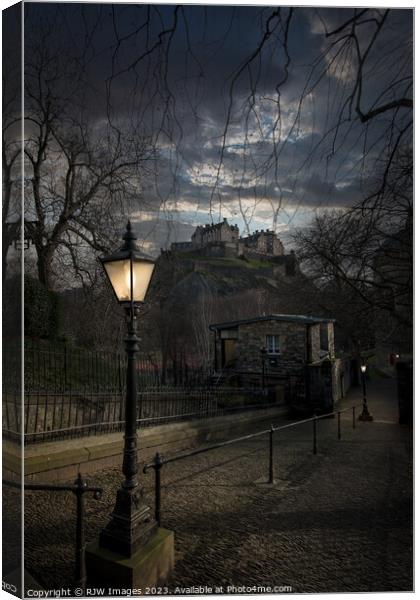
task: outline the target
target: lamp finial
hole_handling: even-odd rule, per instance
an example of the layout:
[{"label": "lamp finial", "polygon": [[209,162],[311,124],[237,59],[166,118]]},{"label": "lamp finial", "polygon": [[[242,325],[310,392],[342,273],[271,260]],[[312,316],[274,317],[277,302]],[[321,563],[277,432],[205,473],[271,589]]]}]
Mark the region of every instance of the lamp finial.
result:
[{"label": "lamp finial", "polygon": [[[123,236],[123,240],[125,240],[126,244],[133,246],[132,245],[132,244],[137,238],[133,230],[132,229],[131,222],[129,219],[126,226],[126,230]],[[128,246],[126,245],[126,249]]]}]

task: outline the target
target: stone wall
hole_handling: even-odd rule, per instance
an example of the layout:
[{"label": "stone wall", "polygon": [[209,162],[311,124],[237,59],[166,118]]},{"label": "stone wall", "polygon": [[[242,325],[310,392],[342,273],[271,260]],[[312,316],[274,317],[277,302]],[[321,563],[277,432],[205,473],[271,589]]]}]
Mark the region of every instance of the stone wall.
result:
[{"label": "stone wall", "polygon": [[[25,481],[46,482],[73,481],[79,472],[85,476],[107,468],[122,467],[123,432],[31,445],[25,448]],[[139,437],[139,461],[141,465],[152,460],[156,452],[168,456],[189,449],[241,436],[246,433],[256,432],[268,428],[270,424],[288,411],[285,407],[274,407],[261,409],[240,414],[229,415],[202,420],[182,422],[146,428],[141,431]],[[3,441],[3,478],[15,480],[20,479],[21,467],[21,448],[7,440]]]},{"label": "stone wall", "polygon": [[309,327],[310,347],[310,354],[308,362],[316,362],[320,360],[320,349],[321,345],[320,332],[320,324],[316,324]]},{"label": "stone wall", "polygon": [[334,323],[330,322],[326,324],[328,333],[328,350],[330,354],[330,357],[333,358],[335,357],[335,349],[334,328]]},{"label": "stone wall", "polygon": [[281,241],[273,234],[273,254],[276,256],[283,255],[284,253],[284,247]]},{"label": "stone wall", "polygon": [[175,242],[171,244],[171,250],[177,252],[185,252],[189,251],[193,249],[193,246],[192,242]]},{"label": "stone wall", "polygon": [[[260,373],[262,366],[260,348],[266,346],[266,335],[280,335],[280,355],[266,356],[266,370],[267,376],[274,375],[285,377],[289,374],[298,373],[304,366],[306,362],[306,325],[301,323],[274,321],[240,324],[237,345],[237,370]],[[270,364],[270,359],[278,364]]]},{"label": "stone wall", "polygon": [[349,358],[343,358],[339,359],[332,360],[332,391],[334,403],[338,402],[347,392],[351,386],[351,362]]},{"label": "stone wall", "polygon": [[210,244],[209,244],[202,249],[202,254],[205,256],[212,257],[233,258],[237,258],[237,247],[235,243],[231,242],[215,242]]}]

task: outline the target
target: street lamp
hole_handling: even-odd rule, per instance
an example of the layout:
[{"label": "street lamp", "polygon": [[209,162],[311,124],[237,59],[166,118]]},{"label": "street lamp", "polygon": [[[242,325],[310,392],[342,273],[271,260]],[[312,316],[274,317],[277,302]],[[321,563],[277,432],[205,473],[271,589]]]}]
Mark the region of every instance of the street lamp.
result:
[{"label": "street lamp", "polygon": [[130,558],[142,545],[146,543],[157,528],[157,524],[150,514],[150,509],[142,501],[142,491],[137,479],[138,466],[137,451],[137,380],[135,356],[138,351],[138,338],[136,334],[139,306],[144,300],[154,269],[154,262],[142,254],[135,242],[136,238],[128,222],[123,238],[124,243],[120,249],[114,253],[100,258],[102,264],[118,301],[124,308],[127,315],[128,335],[125,341],[127,356],[124,450],[122,471],[125,478],[118,491],[115,505],[109,522],[100,534],[99,546]]},{"label": "street lamp", "polygon": [[267,353],[267,349],[265,347],[261,347],[260,349],[261,357],[261,386],[264,392],[265,390],[265,383],[266,385],[265,379],[266,381],[265,372],[265,361]]},{"label": "street lamp", "polygon": [[361,374],[363,390],[363,407],[362,412],[359,416],[359,420],[364,421],[372,421],[373,419],[368,410],[366,394],[366,377],[367,365],[363,363],[360,368],[361,370]]}]

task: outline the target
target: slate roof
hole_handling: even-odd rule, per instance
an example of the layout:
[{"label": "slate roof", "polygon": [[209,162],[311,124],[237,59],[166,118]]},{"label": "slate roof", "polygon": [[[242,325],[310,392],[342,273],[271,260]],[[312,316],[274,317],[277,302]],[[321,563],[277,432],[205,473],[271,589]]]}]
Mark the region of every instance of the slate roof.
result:
[{"label": "slate roof", "polygon": [[335,322],[335,319],[332,319],[317,317],[302,315],[278,314],[274,314],[270,315],[266,315],[257,317],[226,322],[208,325],[211,331],[216,331],[220,329],[226,329],[233,328],[239,325],[268,321],[278,321],[293,322],[312,325],[314,324]]}]

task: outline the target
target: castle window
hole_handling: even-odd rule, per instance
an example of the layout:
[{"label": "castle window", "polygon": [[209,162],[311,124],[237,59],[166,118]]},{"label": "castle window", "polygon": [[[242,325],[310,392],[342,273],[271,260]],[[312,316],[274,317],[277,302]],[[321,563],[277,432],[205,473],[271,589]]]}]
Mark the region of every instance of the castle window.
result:
[{"label": "castle window", "polygon": [[273,354],[277,355],[280,354],[280,336],[278,335],[273,335],[269,334],[271,335],[266,335],[266,345],[267,353],[273,355]]}]

